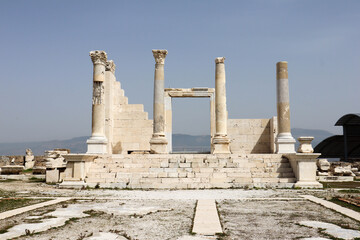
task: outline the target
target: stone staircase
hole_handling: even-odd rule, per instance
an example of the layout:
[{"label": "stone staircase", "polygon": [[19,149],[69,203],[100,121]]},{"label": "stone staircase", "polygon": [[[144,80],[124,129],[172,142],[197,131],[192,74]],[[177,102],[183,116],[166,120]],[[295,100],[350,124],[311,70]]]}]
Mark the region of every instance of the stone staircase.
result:
[{"label": "stone staircase", "polygon": [[227,155],[195,154],[140,154],[118,155],[112,155],[99,157],[93,162],[86,175],[85,182],[91,187],[97,185],[104,187],[133,188],[136,189],[198,189],[260,187],[265,188],[270,187],[287,188],[292,187],[296,181],[293,171],[288,160],[280,154],[259,154],[239,155],[235,154]]},{"label": "stone staircase", "polygon": [[121,86],[120,82],[116,81],[114,84],[114,99],[112,108],[114,120],[113,121],[113,135],[112,140],[113,144],[112,149],[113,153],[119,153],[126,154],[130,151],[139,150],[150,150],[150,146],[149,142],[152,135],[152,120],[148,120],[148,113],[144,111],[144,107],[143,104],[129,104],[128,99],[125,95],[125,93]]}]

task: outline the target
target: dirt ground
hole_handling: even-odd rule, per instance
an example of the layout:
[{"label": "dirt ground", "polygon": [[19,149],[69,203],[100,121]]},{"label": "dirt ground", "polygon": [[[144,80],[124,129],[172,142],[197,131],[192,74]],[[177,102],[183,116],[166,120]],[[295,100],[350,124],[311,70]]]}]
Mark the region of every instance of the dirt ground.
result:
[{"label": "dirt ground", "polygon": [[318,221],[322,222],[333,223],[344,228],[359,229],[360,223],[344,216],[339,213],[332,211],[314,203],[306,201],[259,201],[223,200],[218,203],[218,209],[226,236],[225,239],[297,239],[315,237],[326,237],[326,234],[321,233],[318,229],[299,225],[301,221]]},{"label": "dirt ground", "polygon": [[[11,226],[19,227],[22,236],[13,239],[82,239],[86,240],[105,239],[173,239],[181,240],[214,239],[312,239],[318,238],[333,239],[320,229],[308,227],[301,225],[300,221],[316,221],[335,224],[343,228],[359,230],[360,226],[359,222],[314,203],[302,199],[299,195],[308,194],[324,198],[336,196],[345,196],[351,194],[359,195],[359,193],[343,193],[331,190],[255,189],[251,190],[237,189],[223,190],[219,189],[209,190],[169,190],[155,191],[92,189],[85,190],[63,189],[41,183],[26,183],[19,181],[12,182],[0,182],[0,198],[5,196],[30,198],[42,197],[40,198],[73,197],[73,200],[27,212],[0,221],[0,239],[5,239],[6,234],[12,231]],[[191,233],[197,199],[216,199],[224,234],[211,237],[197,236]],[[29,229],[39,223],[45,230],[25,233],[25,229]],[[100,234],[111,234],[106,237]],[[5,234],[1,235],[1,229]]]}]

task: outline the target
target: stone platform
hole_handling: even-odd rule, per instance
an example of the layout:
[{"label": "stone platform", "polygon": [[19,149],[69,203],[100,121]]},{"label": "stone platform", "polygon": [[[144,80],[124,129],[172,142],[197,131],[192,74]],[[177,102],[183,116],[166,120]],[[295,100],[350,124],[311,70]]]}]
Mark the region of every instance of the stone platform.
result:
[{"label": "stone platform", "polygon": [[[72,159],[73,165],[68,164],[65,174],[65,181],[59,186],[68,187],[75,187],[80,185],[93,187],[97,186],[101,187],[141,189],[200,189],[223,188],[266,187],[290,188],[294,186],[296,179],[288,159],[283,157],[282,154],[251,154],[247,155],[229,154],[218,155],[206,154],[136,154],[118,155],[114,154],[112,155],[100,155],[92,157],[87,155],[79,155],[79,159],[84,159],[84,156],[94,160],[80,162],[78,167],[76,162]],[[72,154],[71,158],[76,159],[77,154]]]}]

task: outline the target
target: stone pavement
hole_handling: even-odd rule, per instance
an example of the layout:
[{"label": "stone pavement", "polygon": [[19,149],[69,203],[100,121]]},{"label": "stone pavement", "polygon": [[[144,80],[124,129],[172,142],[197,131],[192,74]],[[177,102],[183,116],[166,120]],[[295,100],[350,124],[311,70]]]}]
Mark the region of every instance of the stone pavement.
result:
[{"label": "stone pavement", "polygon": [[192,232],[198,234],[207,236],[210,235],[214,235],[217,233],[223,233],[220,222],[218,212],[216,206],[215,200],[198,200],[193,224],[193,228]]},{"label": "stone pavement", "polygon": [[61,202],[70,200],[72,198],[66,197],[60,197],[53,200],[48,201],[20,208],[0,213],[0,220],[14,216],[25,212],[33,210],[39,208],[47,206],[56,204]]},{"label": "stone pavement", "polygon": [[360,213],[357,212],[347,208],[343,207],[331,202],[315,197],[311,195],[300,195],[304,198],[308,200],[321,205],[325,207],[336,211],[342,214],[354,219],[358,221],[360,221]]}]

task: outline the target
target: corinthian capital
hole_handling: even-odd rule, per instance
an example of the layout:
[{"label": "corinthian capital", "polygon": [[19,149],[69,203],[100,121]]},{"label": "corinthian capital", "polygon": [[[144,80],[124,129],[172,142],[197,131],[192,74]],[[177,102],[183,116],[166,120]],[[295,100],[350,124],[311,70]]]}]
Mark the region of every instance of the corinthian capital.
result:
[{"label": "corinthian capital", "polygon": [[216,64],[220,63],[224,63],[225,59],[225,57],[217,57],[216,59],[215,57],[215,62]]},{"label": "corinthian capital", "polygon": [[106,62],[106,71],[112,71],[110,72],[115,73],[115,70],[116,66],[114,62],[112,61],[114,60],[110,60]]},{"label": "corinthian capital", "polygon": [[97,64],[99,64],[106,65],[107,57],[107,55],[105,51],[101,51],[95,50],[97,51],[91,51],[90,54],[91,59],[94,65]]},{"label": "corinthian capital", "polygon": [[166,56],[168,52],[167,50],[152,50],[153,54],[154,57],[157,64],[164,64]]}]

